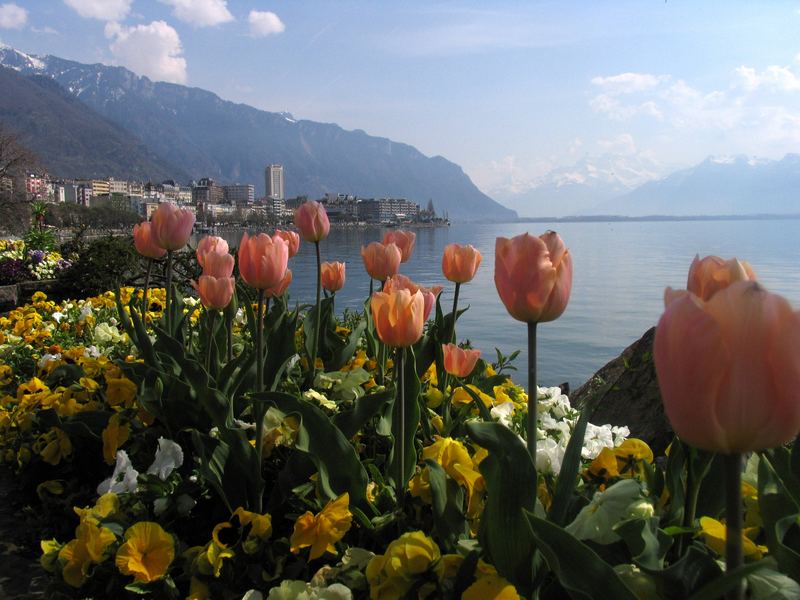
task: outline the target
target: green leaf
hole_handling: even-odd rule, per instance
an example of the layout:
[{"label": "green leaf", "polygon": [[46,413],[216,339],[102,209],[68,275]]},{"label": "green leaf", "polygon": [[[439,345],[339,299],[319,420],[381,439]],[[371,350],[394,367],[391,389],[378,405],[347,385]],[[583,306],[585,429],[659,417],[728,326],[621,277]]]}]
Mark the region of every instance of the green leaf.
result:
[{"label": "green leaf", "polygon": [[515,434],[499,423],[468,423],[466,427],[470,438],[488,451],[488,455],[479,465],[480,472],[484,477],[488,494],[478,539],[500,574],[514,584],[521,593],[528,594],[532,584],[532,565],[534,550],[534,543],[526,512],[533,512],[535,507],[537,484],[537,475],[525,446]]},{"label": "green leaf", "polygon": [[[420,383],[417,375],[413,351],[410,347],[399,351],[404,353],[402,375],[403,379],[404,399],[400,398],[399,386],[393,406],[392,415],[392,437],[394,441],[389,460],[389,473],[395,484],[399,481],[403,483],[403,489],[414,473],[417,457],[417,453],[415,445],[416,434],[420,421],[420,409],[418,401]],[[405,449],[403,465],[403,472],[401,472],[400,447],[401,436],[403,436]]]},{"label": "green leaf", "polygon": [[355,326],[349,335],[346,343],[331,349],[331,356],[327,364],[328,370],[340,370],[352,358],[356,351],[359,343],[367,328],[367,324],[363,319]]},{"label": "green leaf", "polygon": [[436,461],[429,459],[424,462],[429,470],[429,479],[432,498],[432,504],[435,530],[441,545],[446,551],[453,552],[458,539],[469,536],[469,527],[463,512],[464,498],[464,490],[458,483],[448,478],[443,468]]},{"label": "green leaf", "polygon": [[394,388],[389,388],[376,393],[368,394],[354,401],[352,409],[346,410],[336,414],[333,418],[334,423],[348,439],[353,438],[364,426],[369,420],[377,414],[385,404],[394,398],[395,392]]},{"label": "green leaf", "polygon": [[319,471],[319,483],[323,494],[331,500],[345,492],[349,492],[351,502],[364,510],[368,508],[366,497],[366,488],[369,480],[367,474],[354,449],[348,440],[321,409],[290,394],[272,391],[254,394],[255,399],[274,405],[286,415],[295,414],[299,417],[300,425],[295,445],[295,449],[308,454]]},{"label": "green leaf", "polygon": [[673,537],[657,527],[660,520],[656,516],[649,519],[632,519],[621,522],[614,527],[614,531],[621,537],[627,546],[635,563],[640,566],[655,570],[663,568],[664,559],[673,542]]},{"label": "green leaf", "polygon": [[564,529],[546,520],[538,518],[528,511],[528,518],[533,536],[549,567],[554,572],[560,583],[570,594],[571,598],[590,600],[597,598],[607,598],[617,600],[636,600],[636,596],[624,583],[616,572],[588,546],[567,533]]},{"label": "green leaf", "polygon": [[761,561],[744,565],[724,574],[705,585],[690,596],[688,600],[717,600],[725,596],[726,593],[733,590],[738,583],[748,576],[768,566],[767,561]]},{"label": "green leaf", "polygon": [[692,544],[679,560],[671,564],[668,568],[655,570],[641,566],[642,571],[646,573],[658,581],[659,589],[663,591],[663,597],[679,599],[688,598],[694,590],[696,590],[720,577],[722,571],[719,565],[708,549],[697,544]]},{"label": "green leaf", "polygon": [[687,463],[686,452],[688,447],[675,436],[671,445],[666,469],[665,482],[670,498],[666,513],[663,519],[664,526],[681,526],[684,512],[685,499],[684,472]]}]

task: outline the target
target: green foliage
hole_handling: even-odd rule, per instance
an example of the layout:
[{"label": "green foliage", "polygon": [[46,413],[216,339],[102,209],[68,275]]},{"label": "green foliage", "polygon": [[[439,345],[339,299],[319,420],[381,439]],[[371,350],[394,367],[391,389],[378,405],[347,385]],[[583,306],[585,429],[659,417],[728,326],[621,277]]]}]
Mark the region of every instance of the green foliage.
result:
[{"label": "green foliage", "polygon": [[34,250],[53,251],[57,245],[57,239],[53,230],[40,228],[39,226],[32,226],[26,233],[23,238],[27,249]]},{"label": "green foliage", "polygon": [[81,251],[78,259],[64,275],[60,282],[62,296],[83,297],[97,295],[107,290],[112,290],[132,280],[139,271],[139,259],[130,237],[108,236],[93,240]]}]

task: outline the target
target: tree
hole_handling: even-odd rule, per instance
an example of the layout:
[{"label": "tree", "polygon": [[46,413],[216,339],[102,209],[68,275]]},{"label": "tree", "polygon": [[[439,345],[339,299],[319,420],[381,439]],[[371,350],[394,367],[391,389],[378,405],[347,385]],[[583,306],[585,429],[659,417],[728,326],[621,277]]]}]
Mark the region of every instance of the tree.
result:
[{"label": "tree", "polygon": [[[21,143],[18,135],[0,123],[0,221],[2,228],[15,233],[25,230],[28,224],[29,212],[26,205],[28,201],[25,181],[28,171],[36,169],[39,163],[35,154]],[[10,179],[12,183],[11,189],[2,183]]]},{"label": "tree", "polygon": [[5,177],[15,178],[26,171],[35,168],[38,164],[38,160],[35,154],[22,144],[18,135],[0,123],[0,178]]}]

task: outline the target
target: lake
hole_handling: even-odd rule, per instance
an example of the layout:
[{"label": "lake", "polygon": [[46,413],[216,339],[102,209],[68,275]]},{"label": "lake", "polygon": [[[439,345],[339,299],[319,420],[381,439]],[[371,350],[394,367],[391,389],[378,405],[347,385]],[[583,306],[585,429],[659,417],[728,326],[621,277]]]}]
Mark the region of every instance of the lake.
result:
[{"label": "lake", "polygon": [[[800,221],[794,220],[713,221],[456,224],[448,228],[418,229],[414,255],[400,270],[421,285],[443,284],[442,305],[448,312],[452,307],[453,285],[441,275],[441,256],[447,243],[474,244],[483,254],[482,264],[473,282],[461,286],[459,306],[471,308],[460,318],[457,331],[459,339],[469,339],[489,361],[494,359],[496,347],[506,354],[518,349],[523,350],[516,363],[520,371],[514,379],[526,384],[526,326],[510,318],[496,292],[493,280],[495,238],[528,232],[538,235],[551,228],[559,232],[573,256],[574,276],[571,300],[561,319],[539,325],[539,385],[556,385],[566,381],[575,389],[658,321],[663,309],[664,287],[685,288],[688,269],[695,254],[739,258],[750,262],[764,287],[787,298],[796,310],[800,307]],[[332,229],[329,237],[321,243],[323,260],[338,260],[347,263],[347,282],[337,296],[337,313],[344,308],[360,309],[370,287],[360,254],[360,246],[382,238],[383,228],[371,227],[360,229]],[[299,254],[289,261],[295,279],[289,288],[293,301],[313,302],[315,291],[315,257],[313,244],[302,242]],[[238,245],[241,235],[225,235],[232,246]]]}]

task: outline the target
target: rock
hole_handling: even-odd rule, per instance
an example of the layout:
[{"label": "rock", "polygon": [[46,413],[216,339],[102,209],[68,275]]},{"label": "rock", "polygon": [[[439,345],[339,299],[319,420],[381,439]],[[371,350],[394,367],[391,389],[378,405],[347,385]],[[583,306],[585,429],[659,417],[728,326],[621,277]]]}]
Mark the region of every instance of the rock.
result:
[{"label": "rock", "polygon": [[11,310],[17,306],[18,294],[17,285],[4,285],[0,287],[0,312],[5,312]]},{"label": "rock", "polygon": [[602,396],[597,399],[597,407],[590,420],[595,424],[609,424],[629,427],[631,436],[641,439],[648,443],[656,456],[662,456],[674,436],[664,411],[657,380],[653,358],[653,346],[655,327],[652,327],[638,340],[625,349],[620,356],[611,361],[599,370],[592,379],[577,390],[570,399],[575,406],[581,407],[597,387],[595,380],[599,378],[606,382]]}]

